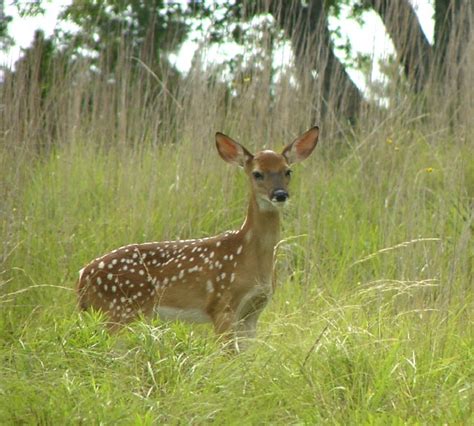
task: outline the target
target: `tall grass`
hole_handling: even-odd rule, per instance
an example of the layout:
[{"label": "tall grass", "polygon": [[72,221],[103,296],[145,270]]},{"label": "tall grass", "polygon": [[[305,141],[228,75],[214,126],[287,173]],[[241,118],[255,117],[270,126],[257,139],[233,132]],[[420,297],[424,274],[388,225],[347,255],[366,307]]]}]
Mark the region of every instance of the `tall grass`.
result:
[{"label": "tall grass", "polygon": [[[443,103],[428,102],[422,117],[419,113],[419,103],[408,96],[393,103],[390,110],[368,109],[351,128],[330,111],[321,117],[316,87],[292,84],[289,72],[271,90],[268,68],[248,82],[236,83],[233,94],[213,74],[194,69],[183,79],[166,70],[136,69],[125,50],[114,82],[104,75],[89,73],[89,64],[54,64],[52,83],[42,98],[38,93],[40,81],[33,76],[39,60],[34,54],[2,88],[2,143],[0,147],[0,233],[3,244],[0,254],[0,421],[5,424],[103,423],[108,424],[202,423],[215,420],[219,424],[250,423],[431,423],[468,424],[472,419],[472,199],[474,192],[474,166],[472,160],[472,108],[456,116],[456,123],[443,119]],[[283,236],[289,237],[278,252],[278,289],[261,318],[258,338],[247,353],[231,358],[222,352],[209,327],[156,321],[135,323],[118,335],[108,335],[102,327],[100,315],[78,315],[73,288],[79,269],[93,257],[126,243],[207,235],[240,225],[245,211],[246,183],[243,176],[220,161],[214,148],[213,132],[223,130],[253,150],[263,146],[278,149],[318,119],[323,136],[311,160],[295,169],[291,204],[284,215]],[[435,89],[425,97],[437,100]]]}]

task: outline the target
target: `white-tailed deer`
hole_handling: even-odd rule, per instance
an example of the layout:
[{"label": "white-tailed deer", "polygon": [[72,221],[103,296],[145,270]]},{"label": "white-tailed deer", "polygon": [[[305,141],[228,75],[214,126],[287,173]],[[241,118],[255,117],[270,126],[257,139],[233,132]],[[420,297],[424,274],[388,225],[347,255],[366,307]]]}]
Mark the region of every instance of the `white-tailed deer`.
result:
[{"label": "white-tailed deer", "polygon": [[288,186],[291,174],[290,165],[308,157],[316,146],[319,133],[318,127],[313,127],[284,148],[281,154],[268,150],[253,155],[241,145],[222,133],[216,133],[217,150],[224,160],[243,168],[250,181],[250,199],[246,218],[241,228],[207,238],[187,240],[155,242],[127,245],[94,260],[81,270],[78,285],[79,306],[84,309],[91,307],[106,313],[112,328],[129,322],[141,314],[147,316],[156,313],[164,319],[179,319],[195,322],[212,322],[217,333],[234,342],[236,349],[241,349],[246,338],[255,337],[257,319],[273,293],[272,276],[274,249],[280,238],[280,208],[289,199]]}]

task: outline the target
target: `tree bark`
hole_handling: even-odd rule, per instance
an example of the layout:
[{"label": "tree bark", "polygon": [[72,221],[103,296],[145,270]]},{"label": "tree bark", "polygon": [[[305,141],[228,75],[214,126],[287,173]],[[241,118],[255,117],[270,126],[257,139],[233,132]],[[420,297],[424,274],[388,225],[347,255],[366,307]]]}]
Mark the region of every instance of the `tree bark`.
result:
[{"label": "tree bark", "polygon": [[417,93],[423,90],[430,76],[433,53],[432,48],[423,31],[416,14],[408,0],[365,0],[365,3],[373,8],[380,16],[391,39],[395,47],[399,61],[403,67],[405,75],[410,82],[415,92]]},{"label": "tree bark", "polygon": [[467,46],[470,40],[470,23],[474,14],[474,2],[467,0],[435,0],[435,7],[434,47],[436,64],[441,77],[445,76],[447,66],[460,65],[463,61]]},{"label": "tree bark", "polygon": [[312,71],[316,71],[316,77],[319,81],[320,91],[323,99],[322,106],[323,112],[328,109],[342,115],[351,121],[355,120],[364,102],[362,93],[348,75],[344,66],[334,54],[333,45],[328,28],[328,22],[323,0],[310,0],[306,4],[299,0],[270,0],[263,3],[264,10],[259,11],[270,13],[291,42],[294,51],[296,65],[302,78],[308,78]]}]

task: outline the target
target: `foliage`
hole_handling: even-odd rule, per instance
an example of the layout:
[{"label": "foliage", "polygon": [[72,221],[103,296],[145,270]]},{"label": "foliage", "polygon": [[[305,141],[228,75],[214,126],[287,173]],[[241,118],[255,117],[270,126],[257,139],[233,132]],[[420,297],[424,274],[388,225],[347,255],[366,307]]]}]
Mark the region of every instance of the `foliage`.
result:
[{"label": "foliage", "polygon": [[13,41],[12,37],[8,35],[8,26],[12,19],[12,17],[11,16],[7,16],[4,11],[2,5],[0,5],[0,50],[5,50],[10,47],[13,43]]},{"label": "foliage", "polygon": [[107,49],[113,54],[112,63],[116,60],[117,52],[125,45],[130,51],[130,55],[137,57],[148,57],[150,63],[159,62],[161,52],[173,51],[184,39],[187,33],[188,26],[185,19],[186,13],[178,4],[169,4],[163,0],[105,1],[75,1],[61,14],[60,18],[74,23],[80,31],[66,32],[60,35],[59,39],[61,43],[65,43],[80,51],[93,52],[97,54]]},{"label": "foliage", "polygon": [[[447,84],[453,79],[447,68],[453,60],[459,68],[469,69],[467,64],[471,10],[460,0],[438,0],[434,3],[435,38],[433,47],[425,37],[415,11],[408,0],[393,2],[386,0],[330,0],[253,2],[238,0],[224,4],[212,2],[190,2],[184,5],[163,0],[103,1],[86,0],[73,2],[61,15],[62,20],[75,24],[75,30],[61,30],[56,33],[53,44],[56,51],[68,56],[72,61],[88,56],[92,58],[94,69],[112,74],[127,61],[139,58],[134,64],[134,68],[142,68],[144,63],[158,78],[168,72],[167,54],[176,50],[189,34],[190,28],[207,31],[205,44],[232,41],[239,44],[246,53],[236,55],[228,61],[227,70],[233,73],[242,66],[256,69],[264,62],[271,62],[274,51],[285,42],[292,42],[296,69],[303,62],[312,62],[311,78],[317,78],[320,83],[322,98],[335,99],[332,92],[337,90],[340,99],[351,99],[330,107],[352,123],[366,106],[367,93],[363,93],[350,78],[347,69],[354,68],[370,75],[373,59],[368,55],[355,53],[350,39],[341,36],[341,24],[334,29],[328,24],[329,17],[341,18],[343,10],[350,10],[348,17],[362,24],[366,12],[376,12],[383,21],[397,53],[387,61],[396,60],[396,65],[405,75],[404,87],[421,97],[432,83]],[[385,78],[392,83],[383,89],[384,82],[372,83],[368,77],[368,86],[378,86],[369,96],[376,99],[379,92],[390,93],[398,78],[394,76],[393,67],[389,64],[383,68],[392,70]],[[45,12],[42,1],[26,5],[16,2],[22,14],[35,14]],[[254,37],[261,38],[264,48],[251,53],[249,46],[255,46]],[[298,82],[309,77],[300,69],[297,75]],[[466,72],[460,71],[457,80],[463,79]],[[454,101],[452,108],[459,110],[460,106]],[[241,76],[234,74],[232,78],[239,80]],[[175,85],[180,77],[175,73]],[[457,81],[460,91],[463,82]],[[385,97],[377,101],[387,102]]]}]

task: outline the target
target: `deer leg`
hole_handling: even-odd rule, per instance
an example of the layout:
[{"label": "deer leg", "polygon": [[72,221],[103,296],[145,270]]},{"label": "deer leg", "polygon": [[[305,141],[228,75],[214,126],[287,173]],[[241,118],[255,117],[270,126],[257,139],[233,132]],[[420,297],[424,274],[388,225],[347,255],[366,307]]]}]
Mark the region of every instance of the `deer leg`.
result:
[{"label": "deer leg", "polygon": [[213,323],[215,331],[224,345],[224,347],[229,348],[233,346],[234,338],[234,328],[236,321],[236,317],[235,312],[232,308],[229,303],[222,303],[216,306],[214,310],[209,313]]},{"label": "deer leg", "polygon": [[250,339],[254,339],[256,336],[256,328],[258,319],[261,312],[259,311],[248,315],[237,323],[235,329],[235,345],[238,352],[244,351],[248,348]]},{"label": "deer leg", "polygon": [[236,333],[236,345],[239,351],[243,351],[248,347],[249,339],[254,339],[256,336],[256,332],[257,322],[260,315],[267,303],[269,298],[267,294],[261,293],[248,300],[240,309],[240,319],[236,324],[235,329]]}]

